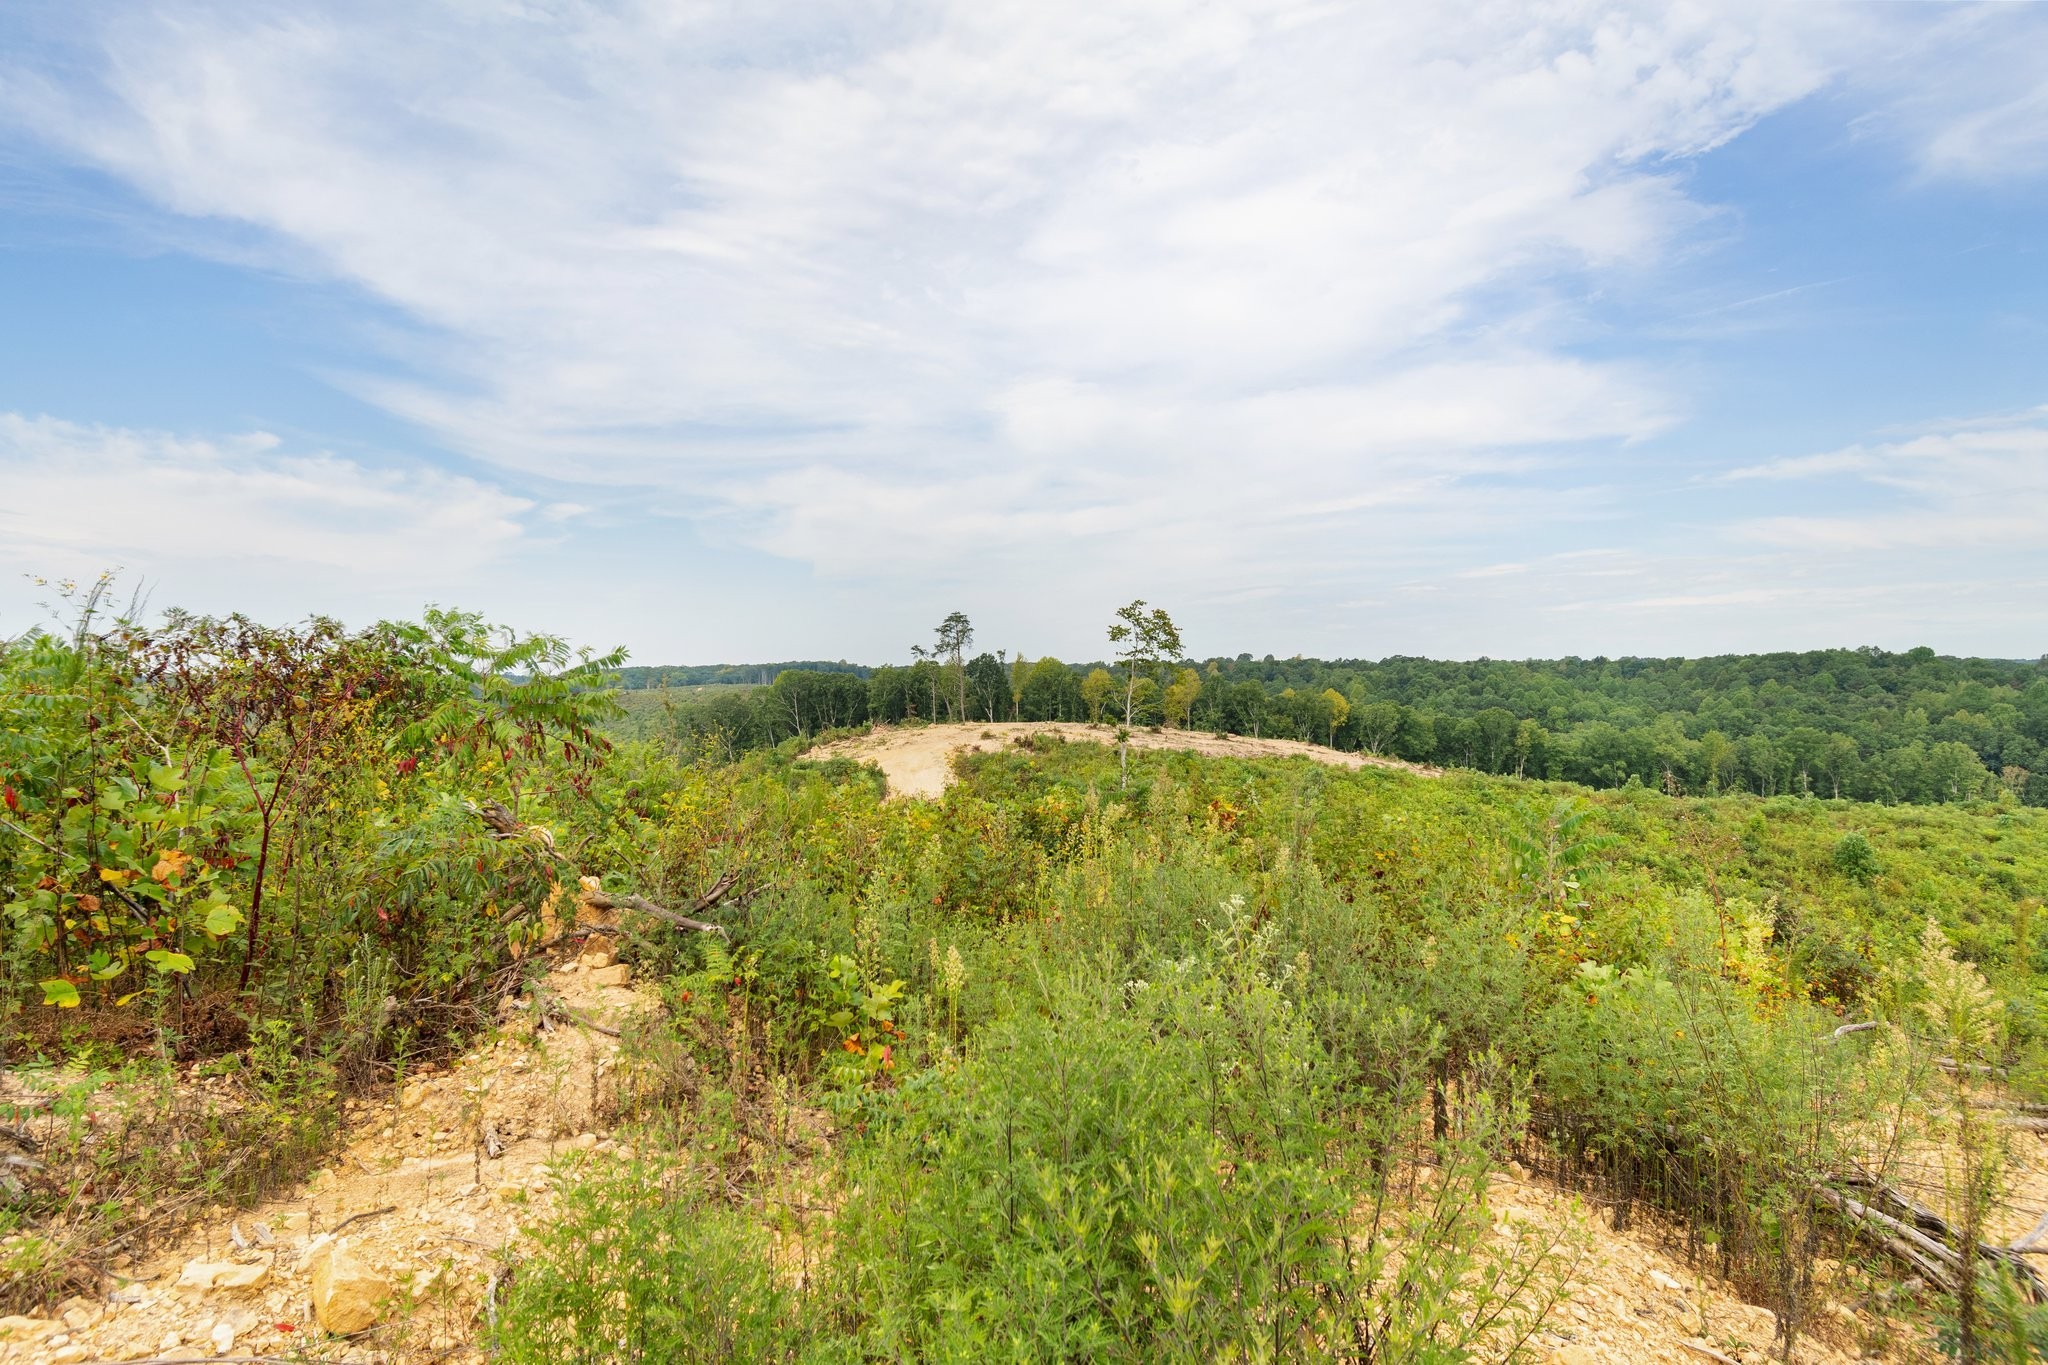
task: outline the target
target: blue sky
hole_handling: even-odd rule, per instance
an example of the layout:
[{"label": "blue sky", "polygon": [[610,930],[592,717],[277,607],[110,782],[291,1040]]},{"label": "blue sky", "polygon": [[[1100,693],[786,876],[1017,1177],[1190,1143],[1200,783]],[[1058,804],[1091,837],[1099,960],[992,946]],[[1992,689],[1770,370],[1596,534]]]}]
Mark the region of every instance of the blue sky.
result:
[{"label": "blue sky", "polygon": [[1342,6],[1307,0],[1038,0],[1037,4],[382,3],[270,6],[34,0],[0,9],[0,633],[34,622],[50,579],[118,567],[158,605],[367,620],[439,601],[655,661],[899,657],[950,609],[968,610],[989,646],[1092,657],[1112,608],[1139,595],[1172,609],[1196,653],[1479,656],[1673,654],[1872,643],[2031,658],[2048,641],[2048,6],[1775,4]]}]

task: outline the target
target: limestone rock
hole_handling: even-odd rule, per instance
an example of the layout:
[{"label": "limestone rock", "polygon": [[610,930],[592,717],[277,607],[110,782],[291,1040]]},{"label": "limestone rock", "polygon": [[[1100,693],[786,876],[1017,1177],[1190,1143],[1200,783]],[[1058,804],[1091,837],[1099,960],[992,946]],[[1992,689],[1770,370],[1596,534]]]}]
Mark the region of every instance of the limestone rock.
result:
[{"label": "limestone rock", "polygon": [[632,968],[625,964],[616,964],[590,971],[587,975],[589,980],[593,985],[602,986],[623,987],[631,983],[632,977]]},{"label": "limestone rock", "polygon": [[12,1315],[0,1319],[0,1342],[17,1342],[42,1339],[63,1329],[63,1324],[53,1320],[40,1319],[21,1315]]},{"label": "limestone rock", "polygon": [[323,1329],[336,1335],[352,1335],[373,1326],[379,1318],[382,1302],[392,1294],[392,1285],[383,1276],[351,1255],[344,1247],[337,1245],[315,1263],[312,1276],[312,1298],[317,1320]]},{"label": "limestone rock", "polygon": [[262,1286],[269,1279],[270,1265],[267,1261],[245,1264],[229,1261],[208,1261],[195,1259],[186,1264],[177,1284],[177,1288],[201,1291],[250,1289]]}]

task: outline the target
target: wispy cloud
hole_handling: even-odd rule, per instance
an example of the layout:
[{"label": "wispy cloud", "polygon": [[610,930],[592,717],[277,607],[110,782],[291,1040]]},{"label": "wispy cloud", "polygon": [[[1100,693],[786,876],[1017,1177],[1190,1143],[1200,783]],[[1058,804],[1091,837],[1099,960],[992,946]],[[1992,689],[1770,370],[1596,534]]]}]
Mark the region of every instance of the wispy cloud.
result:
[{"label": "wispy cloud", "polygon": [[1730,480],[1819,483],[1839,497],[1844,489],[1865,492],[1862,510],[1758,517],[1740,524],[1739,533],[1765,543],[1870,551],[1944,548],[1982,552],[2010,546],[2040,551],[2048,521],[2048,408],[2037,412],[1885,444],[1864,446],[1737,469]]},{"label": "wispy cloud", "polygon": [[378,470],[326,452],[292,452],[267,432],[209,441],[0,412],[0,570],[81,577],[117,567],[211,586],[231,584],[264,601],[296,593],[300,602],[350,600],[363,591],[396,590],[410,601],[435,594],[420,585],[458,582],[524,543],[535,503],[473,479],[427,470]]},{"label": "wispy cloud", "polygon": [[[1609,286],[1642,290],[1740,225],[1695,188],[1694,161],[1831,83],[1884,106],[1861,127],[1903,149],[1901,177],[2016,175],[2035,165],[2042,24],[2030,13],[1785,4],[1332,6],[1321,0],[1044,0],[1040,3],[479,5],[357,0],[257,11],[221,0],[88,1],[7,18],[23,38],[0,55],[0,124],[152,204],[166,246],[337,282],[363,309],[364,370],[331,377],[490,477],[386,467],[222,437],[124,432],[16,419],[10,440],[48,465],[6,493],[85,500],[96,469],[128,469],[117,518],[4,523],[10,556],[186,553],[137,500],[193,517],[211,496],[232,528],[206,554],[268,555],[338,574],[347,563],[425,584],[505,565],[542,535],[576,539],[590,509],[631,508],[644,544],[689,538],[776,560],[870,610],[908,585],[987,583],[1034,630],[1098,609],[1105,581],[1173,592],[1237,627],[1350,650],[1368,608],[1404,648],[1540,649],[1562,607],[1582,602],[1642,633],[1654,612],[1751,628],[1826,616],[1831,570],[1858,557],[1988,538],[2015,555],[2042,507],[2033,417],[1702,476],[1698,505],[1648,514],[1640,469],[1698,408],[1692,361],[1603,330]],[[1778,321],[1830,284],[1826,269],[1688,284],[1687,345]],[[492,483],[560,490],[545,507]],[[605,597],[577,578],[577,610]]]},{"label": "wispy cloud", "polygon": [[[404,378],[357,378],[356,390],[475,456],[551,476],[649,486],[783,554],[841,567],[873,550],[875,515],[891,514],[891,552],[942,557],[960,538],[1021,544],[1049,529],[1113,531],[1135,519],[1130,487],[1192,488],[1252,463],[1343,505],[1381,507],[1452,488],[1534,447],[1645,436],[1667,426],[1681,405],[1653,373],[1570,356],[1540,302],[1505,303],[1523,283],[1652,262],[1699,217],[1672,168],[1822,81],[1803,19],[1785,7],[1375,10],[1273,0],[1224,9],[1158,0],[1032,5],[806,6],[554,8],[489,21],[465,7],[311,6],[253,22],[247,9],[200,4],[94,10],[79,81],[11,71],[7,107],[54,145],[129,182],[181,217],[245,224],[417,319]],[[1141,504],[1155,530],[1197,529],[1201,499],[1190,493]]]}]

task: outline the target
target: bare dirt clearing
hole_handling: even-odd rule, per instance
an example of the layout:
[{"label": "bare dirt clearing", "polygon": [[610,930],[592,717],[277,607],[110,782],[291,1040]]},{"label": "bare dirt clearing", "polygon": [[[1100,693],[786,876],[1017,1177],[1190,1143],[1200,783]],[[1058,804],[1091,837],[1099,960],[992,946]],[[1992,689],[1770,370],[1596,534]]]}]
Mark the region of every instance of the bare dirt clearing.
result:
[{"label": "bare dirt clearing", "polygon": [[[807,756],[816,758],[845,757],[876,764],[886,776],[890,796],[938,797],[953,779],[952,758],[957,753],[998,749],[1026,736],[1053,735],[1070,742],[1115,743],[1115,727],[1066,722],[997,722],[887,728],[815,748]],[[1134,749],[1188,751],[1208,756],[1241,758],[1298,757],[1333,766],[1355,769],[1369,766],[1400,770],[1427,777],[1442,776],[1441,769],[1293,740],[1236,736],[1222,737],[1195,731],[1134,729],[1129,740]]]}]

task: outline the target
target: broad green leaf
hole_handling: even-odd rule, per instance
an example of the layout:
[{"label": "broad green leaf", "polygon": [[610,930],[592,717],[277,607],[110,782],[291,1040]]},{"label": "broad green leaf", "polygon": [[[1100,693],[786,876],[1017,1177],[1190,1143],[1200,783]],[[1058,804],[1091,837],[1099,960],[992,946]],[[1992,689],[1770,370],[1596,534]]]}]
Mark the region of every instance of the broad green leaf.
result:
[{"label": "broad green leaf", "polygon": [[44,1004],[61,1008],[74,1008],[81,1003],[76,987],[69,981],[60,978],[39,982],[44,994]]},{"label": "broad green leaf", "polygon": [[181,974],[189,974],[194,968],[194,962],[190,957],[184,954],[161,949],[148,951],[146,958],[156,970]]},{"label": "broad green leaf", "polygon": [[151,763],[149,774],[150,785],[159,792],[174,792],[182,790],[187,784],[185,777],[175,769],[161,764]]},{"label": "broad green leaf", "polygon": [[204,927],[207,933],[218,938],[230,933],[244,922],[245,917],[236,907],[225,903],[215,903],[207,911],[204,921]]}]

